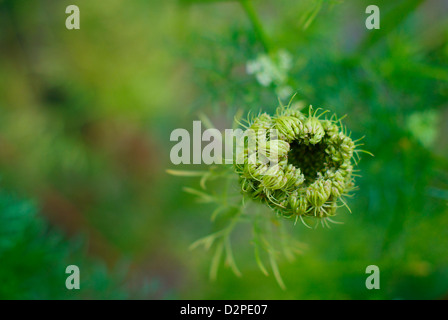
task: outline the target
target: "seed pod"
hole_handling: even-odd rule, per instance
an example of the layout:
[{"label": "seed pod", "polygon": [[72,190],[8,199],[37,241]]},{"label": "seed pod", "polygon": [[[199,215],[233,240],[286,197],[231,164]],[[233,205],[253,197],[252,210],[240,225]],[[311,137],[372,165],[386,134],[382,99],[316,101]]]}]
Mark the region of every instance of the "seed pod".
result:
[{"label": "seed pod", "polygon": [[301,136],[302,138],[307,143],[316,144],[321,141],[325,133],[324,129],[321,123],[318,118],[312,117],[305,122],[304,129]]},{"label": "seed pod", "polygon": [[272,120],[270,116],[268,114],[264,113],[254,119],[253,123],[250,125],[250,129],[251,129],[256,132],[260,130],[264,130],[266,131],[270,129],[272,125]]},{"label": "seed pod", "polygon": [[323,204],[327,201],[331,194],[331,181],[329,180],[319,179],[315,181],[307,188],[306,192],[306,196],[307,200],[312,206],[317,207],[322,207]]},{"label": "seed pod", "polygon": [[269,168],[265,173],[262,178],[261,185],[265,188],[273,190],[280,189],[284,187],[287,182],[285,178],[284,173],[278,166],[274,166],[274,167]]},{"label": "seed pod", "polygon": [[292,189],[292,190],[296,189],[304,182],[305,178],[300,169],[295,167],[291,164],[289,164],[285,169],[285,177],[287,178],[287,182],[285,186],[286,189]]},{"label": "seed pod", "polygon": [[272,140],[265,143],[265,150],[260,150],[260,152],[266,151],[265,152],[267,157],[274,160],[286,156],[290,149],[290,145],[286,141],[280,140]]},{"label": "seed pod", "polygon": [[305,194],[301,194],[296,190],[290,195],[289,199],[289,203],[291,207],[293,213],[297,215],[302,215],[306,214],[308,206],[308,203]]},{"label": "seed pod", "polygon": [[277,118],[274,118],[274,127],[278,132],[279,138],[289,142],[294,140],[296,135],[294,128],[296,126],[295,121],[297,119],[291,116],[281,116]]}]

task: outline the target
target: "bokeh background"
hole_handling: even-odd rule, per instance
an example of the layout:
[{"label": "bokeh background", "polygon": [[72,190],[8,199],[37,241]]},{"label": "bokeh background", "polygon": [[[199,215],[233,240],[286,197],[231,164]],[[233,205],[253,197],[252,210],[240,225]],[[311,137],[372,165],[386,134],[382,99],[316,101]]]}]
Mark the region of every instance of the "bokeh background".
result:
[{"label": "bokeh background", "polygon": [[[441,0],[359,1],[337,0],[227,1],[77,0],[0,0],[0,299],[447,299],[448,291],[448,2]],[[243,276],[239,278],[223,266],[216,281],[209,280],[210,253],[200,249],[189,251],[190,243],[213,231],[210,206],[198,204],[182,187],[199,185],[198,179],[169,176],[165,169],[179,169],[170,162],[170,132],[176,128],[190,129],[200,113],[205,114],[220,128],[230,127],[236,112],[274,111],[279,97],[288,103],[290,91],[297,93],[296,100],[348,116],[344,121],[354,138],[364,137],[365,148],[376,156],[364,156],[359,166],[362,177],[357,179],[358,192],[348,201],[353,214],[342,208],[337,218],[345,224],[311,230],[299,224],[290,228],[300,242],[307,243],[307,249],[292,262],[280,259],[279,265],[287,290],[280,289],[273,276],[264,276],[257,267],[248,237],[233,238],[236,260]],[[247,70],[248,61],[286,51],[290,60],[276,81],[267,83]],[[65,268],[72,263],[81,269],[81,289],[70,291],[65,288]],[[381,11],[381,30],[366,30],[366,6],[376,3]],[[367,290],[365,268],[373,263],[381,269],[381,290]],[[81,30],[67,30],[65,8],[71,4],[80,6]],[[181,166],[188,170],[203,166]]]}]

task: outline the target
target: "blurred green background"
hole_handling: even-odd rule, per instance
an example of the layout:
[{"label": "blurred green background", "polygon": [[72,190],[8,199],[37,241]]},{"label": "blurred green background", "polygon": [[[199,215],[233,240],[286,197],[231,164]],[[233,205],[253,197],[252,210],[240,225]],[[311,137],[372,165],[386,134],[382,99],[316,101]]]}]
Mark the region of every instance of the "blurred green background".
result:
[{"label": "blurred green background", "polygon": [[[0,0],[0,299],[444,299],[448,298],[448,12],[448,2],[441,0],[360,1],[328,0],[236,1],[66,0]],[[345,224],[311,230],[302,225],[289,225],[296,238],[308,247],[294,262],[278,261],[287,290],[280,289],[272,275],[267,277],[258,270],[247,236],[233,238],[236,260],[243,276],[238,278],[227,268],[221,268],[217,281],[209,280],[210,253],[200,250],[189,251],[189,244],[214,230],[209,218],[212,208],[197,203],[191,195],[182,191],[183,186],[199,186],[197,179],[169,176],[165,169],[180,169],[170,163],[170,132],[177,127],[189,129],[202,111],[221,129],[231,127],[236,110],[273,112],[278,104],[278,95],[288,103],[288,91],[297,92],[297,100],[347,116],[344,122],[356,139],[366,135],[364,148],[376,156],[364,156],[359,167],[362,177],[357,179],[359,189],[349,203],[353,214],[342,208],[337,218]],[[291,60],[281,79],[264,86],[245,66],[265,53],[275,57],[276,52],[287,52]],[[81,268],[81,290],[70,291],[65,288],[65,268],[72,263]],[[382,27],[378,30],[365,29],[366,8],[370,3],[380,6]],[[366,290],[366,267],[373,264],[381,269],[381,290]],[[81,21],[80,30],[66,30],[66,6],[79,5]],[[198,169],[192,165],[181,169]]]}]

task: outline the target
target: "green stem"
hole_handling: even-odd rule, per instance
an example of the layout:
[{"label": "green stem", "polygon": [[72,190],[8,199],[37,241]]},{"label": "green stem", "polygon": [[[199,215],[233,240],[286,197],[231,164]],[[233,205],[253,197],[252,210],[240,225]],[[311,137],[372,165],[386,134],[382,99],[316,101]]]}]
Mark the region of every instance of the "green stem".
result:
[{"label": "green stem", "polygon": [[250,20],[256,34],[264,49],[267,53],[270,51],[270,48],[268,40],[261,23],[255,10],[250,0],[240,0],[240,2],[249,19]]}]

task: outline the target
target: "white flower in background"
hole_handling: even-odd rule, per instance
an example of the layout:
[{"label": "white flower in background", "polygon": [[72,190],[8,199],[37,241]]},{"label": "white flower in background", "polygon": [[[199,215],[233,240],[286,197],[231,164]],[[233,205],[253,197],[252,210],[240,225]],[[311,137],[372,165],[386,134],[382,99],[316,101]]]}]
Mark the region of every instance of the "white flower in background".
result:
[{"label": "white flower in background", "polygon": [[415,112],[409,115],[406,120],[406,125],[409,130],[414,137],[421,142],[423,146],[429,148],[433,146],[437,136],[438,120],[439,119],[437,110],[424,110],[426,111]]},{"label": "white flower in background", "polygon": [[292,96],[294,92],[293,93],[293,89],[289,86],[285,85],[286,86],[281,86],[277,87],[275,91],[276,91],[277,96],[281,98],[281,99],[285,99]]},{"label": "white flower in background", "polygon": [[285,50],[279,50],[277,54],[278,56],[279,67],[283,70],[288,71],[292,68],[292,62],[293,62],[291,54]]},{"label": "white flower in background", "polygon": [[265,54],[259,54],[256,59],[248,61],[246,65],[247,74],[254,75],[259,84],[265,87],[272,85],[276,86],[276,93],[281,98],[286,98],[292,95],[293,89],[289,86],[287,84],[289,76],[288,74],[292,66],[292,57],[290,53],[285,50],[280,50],[271,55]]}]

